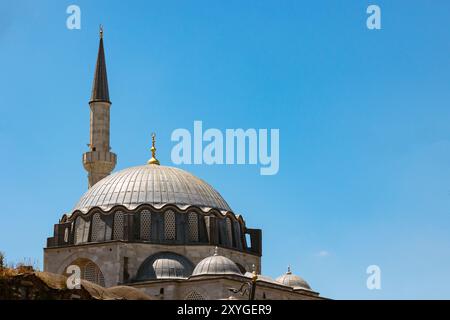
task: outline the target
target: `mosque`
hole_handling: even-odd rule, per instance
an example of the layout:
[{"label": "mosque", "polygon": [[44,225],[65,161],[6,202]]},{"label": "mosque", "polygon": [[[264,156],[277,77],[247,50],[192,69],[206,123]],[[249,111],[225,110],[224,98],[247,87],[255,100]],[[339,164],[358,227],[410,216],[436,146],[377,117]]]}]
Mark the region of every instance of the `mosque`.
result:
[{"label": "mosque", "polygon": [[179,168],[161,165],[156,157],[155,136],[152,137],[152,158],[144,165],[136,166],[112,173],[117,163],[117,157],[110,147],[110,102],[102,30],[100,30],[99,48],[90,102],[90,137],[89,150],[83,154],[82,161],[85,169],[88,173],[88,189],[69,214],[63,214],[58,223],[54,225],[54,235],[48,238],[44,254],[44,271],[66,275],[68,265],[77,265],[80,269],[82,278],[105,287],[124,285],[140,289],[155,299],[172,300],[250,299],[252,289],[255,299],[287,299],[292,300],[323,299],[305,280],[288,270],[276,279],[261,275],[262,230],[248,228],[242,215],[236,214],[218,192],[210,185],[201,179]]}]

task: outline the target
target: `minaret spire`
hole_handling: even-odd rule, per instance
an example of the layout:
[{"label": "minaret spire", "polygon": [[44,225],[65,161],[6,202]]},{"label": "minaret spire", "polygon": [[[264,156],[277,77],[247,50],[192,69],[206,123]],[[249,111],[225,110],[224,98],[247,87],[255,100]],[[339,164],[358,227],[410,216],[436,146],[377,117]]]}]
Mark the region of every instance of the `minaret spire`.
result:
[{"label": "minaret spire", "polygon": [[98,53],[96,66],[93,84],[90,102],[101,101],[110,103],[109,94],[107,75],[105,58],[103,40],[103,27],[101,24],[99,33],[100,35],[100,40]]},{"label": "minaret spire", "polygon": [[90,111],[90,141],[89,145],[90,151],[83,154],[83,163],[84,167],[88,173],[88,182],[89,188],[112,172],[116,164],[117,160],[116,154],[110,152],[110,109],[111,103],[109,98],[109,94],[105,58],[103,40],[103,27],[100,25],[100,39],[96,66],[90,102],[89,101]]}]

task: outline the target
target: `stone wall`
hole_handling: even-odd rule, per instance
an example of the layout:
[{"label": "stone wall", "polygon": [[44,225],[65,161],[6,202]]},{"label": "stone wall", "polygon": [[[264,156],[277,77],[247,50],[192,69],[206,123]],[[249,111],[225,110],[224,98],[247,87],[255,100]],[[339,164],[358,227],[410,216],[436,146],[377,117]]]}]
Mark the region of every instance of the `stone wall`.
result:
[{"label": "stone wall", "polygon": [[[163,245],[139,243],[132,243],[120,241],[110,241],[112,242],[92,243],[74,246],[44,249],[44,271],[60,274],[64,274],[67,267],[76,260],[81,258],[88,259],[95,263],[100,269],[105,279],[105,284],[108,288],[124,282],[124,274],[128,274],[129,279],[133,279],[136,275],[139,268],[146,258],[156,253],[170,251],[185,256],[195,265],[203,259],[214,254],[214,246],[208,245],[192,245],[188,246],[180,245]],[[254,264],[258,273],[261,273],[261,260],[259,256],[246,253],[231,249],[223,248],[219,248],[218,253],[229,258],[238,264],[242,266],[248,271],[252,271],[252,265]],[[126,260],[128,265],[123,265]]]},{"label": "stone wall", "polygon": [[[149,281],[129,285],[142,290],[148,295],[155,299],[168,300],[182,300],[200,298],[207,300],[216,300],[229,299],[248,300],[248,295],[235,294],[228,289],[232,288],[239,289],[244,282],[250,281],[250,279],[245,277],[229,275],[218,276],[213,275],[209,276],[194,277],[187,280],[171,280]],[[257,281],[255,299],[258,300],[314,300],[323,299],[316,293],[303,290],[298,290],[278,284],[261,281]]]}]

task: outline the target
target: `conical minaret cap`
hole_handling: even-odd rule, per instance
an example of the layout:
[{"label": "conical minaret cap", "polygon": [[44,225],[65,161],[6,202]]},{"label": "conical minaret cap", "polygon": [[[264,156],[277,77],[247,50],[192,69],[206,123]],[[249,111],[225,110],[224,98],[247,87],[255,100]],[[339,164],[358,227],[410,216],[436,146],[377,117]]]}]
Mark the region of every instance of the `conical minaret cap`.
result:
[{"label": "conical minaret cap", "polygon": [[106,102],[110,103],[108,84],[106,66],[104,50],[103,39],[103,28],[104,27],[100,26],[100,38],[98,54],[95,72],[92,90],[90,102]]}]

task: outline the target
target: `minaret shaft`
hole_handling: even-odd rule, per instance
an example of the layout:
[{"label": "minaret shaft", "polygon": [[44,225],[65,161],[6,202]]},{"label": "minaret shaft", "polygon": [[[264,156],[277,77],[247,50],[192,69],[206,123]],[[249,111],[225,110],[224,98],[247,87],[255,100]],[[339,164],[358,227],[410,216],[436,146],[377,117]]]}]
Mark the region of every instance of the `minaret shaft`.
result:
[{"label": "minaret shaft", "polygon": [[88,182],[89,188],[112,172],[116,164],[117,160],[116,154],[110,152],[110,111],[111,103],[109,99],[109,94],[103,43],[103,32],[101,28],[100,37],[100,41],[97,61],[90,104],[90,141],[89,145],[90,151],[83,154],[83,163],[84,167],[88,173]]},{"label": "minaret shaft", "polygon": [[110,104],[106,102],[90,102],[90,144],[91,150],[104,151],[110,152]]}]

